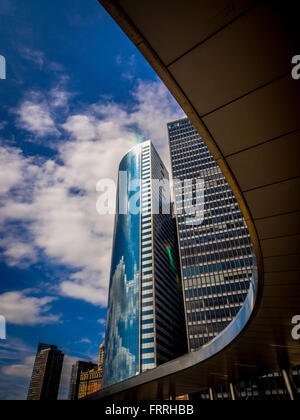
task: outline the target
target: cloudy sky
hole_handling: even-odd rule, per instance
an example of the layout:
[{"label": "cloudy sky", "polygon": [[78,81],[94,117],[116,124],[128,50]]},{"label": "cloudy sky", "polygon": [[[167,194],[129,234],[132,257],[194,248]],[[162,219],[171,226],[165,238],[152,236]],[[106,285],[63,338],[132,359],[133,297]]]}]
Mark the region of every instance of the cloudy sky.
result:
[{"label": "cloudy sky", "polygon": [[183,113],[143,58],[96,0],[55,0],[51,2],[36,0],[0,0],[0,55],[5,56],[7,63],[7,80],[0,81],[0,314],[5,316],[7,323],[7,340],[0,340],[0,399],[25,399],[37,345],[39,341],[57,345],[66,355],[60,398],[66,398],[71,364],[78,359],[97,360],[97,353],[104,334],[113,224],[112,216],[99,216],[96,211],[97,194],[96,185],[101,178],[116,179],[118,164],[124,153],[142,139],[151,138],[167,164],[168,159],[167,122],[183,117]]}]

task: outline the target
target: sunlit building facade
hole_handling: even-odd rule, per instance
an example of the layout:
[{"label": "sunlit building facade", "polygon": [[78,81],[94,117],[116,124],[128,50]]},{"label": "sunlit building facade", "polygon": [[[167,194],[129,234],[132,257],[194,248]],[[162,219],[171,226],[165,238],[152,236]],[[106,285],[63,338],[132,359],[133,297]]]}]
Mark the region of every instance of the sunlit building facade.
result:
[{"label": "sunlit building facade", "polygon": [[[251,240],[245,221],[235,197],[217,163],[196,130],[188,119],[168,123],[171,160],[174,183],[174,188],[181,269],[182,275],[189,350],[193,351],[210,341],[226,328],[239,311],[248,293],[254,263]],[[192,224],[189,212],[197,203],[196,190],[196,180],[203,180],[203,209],[203,217],[199,225],[197,218]],[[193,180],[193,186],[189,191],[182,188],[183,182],[188,179]]]},{"label": "sunlit building facade", "polygon": [[98,369],[102,371],[103,371],[104,359],[105,342],[104,342],[100,345],[99,349],[98,364]]},{"label": "sunlit building facade", "polygon": [[[105,342],[103,342],[99,348],[98,365],[85,363],[84,369],[80,372],[79,376],[77,397],[73,399],[81,399],[85,398],[90,395],[100,391],[102,389],[103,371],[104,356]],[[88,365],[90,365],[89,369],[87,369]]]},{"label": "sunlit building facade", "polygon": [[78,393],[78,398],[79,400],[87,397],[88,396],[100,391],[102,387],[102,370],[101,370],[95,365],[96,366],[92,369],[86,372],[82,372],[80,375],[80,379]]},{"label": "sunlit building facade", "polygon": [[[167,170],[150,140],[136,146],[122,159],[119,169],[119,179],[112,258],[105,344],[103,388],[117,383],[146,371],[182,354],[186,351],[185,326],[181,301],[182,292],[177,271],[176,234],[176,225],[170,209],[162,215],[162,198],[170,193]],[[163,190],[157,182],[166,182],[167,187]]]},{"label": "sunlit building facade", "polygon": [[72,365],[70,384],[69,390],[68,399],[73,401],[78,399],[81,374],[92,370],[97,368],[97,365],[94,364],[90,362],[81,361],[77,361],[76,364]]}]

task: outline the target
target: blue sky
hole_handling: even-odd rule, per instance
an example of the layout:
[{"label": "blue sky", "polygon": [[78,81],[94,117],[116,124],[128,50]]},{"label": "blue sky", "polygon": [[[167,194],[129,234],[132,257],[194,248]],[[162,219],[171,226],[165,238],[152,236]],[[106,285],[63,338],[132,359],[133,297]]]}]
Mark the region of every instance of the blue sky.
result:
[{"label": "blue sky", "polygon": [[5,315],[7,322],[7,340],[0,340],[0,399],[24,399],[26,395],[37,345],[39,341],[57,345],[66,355],[60,398],[66,398],[71,365],[77,359],[97,360],[97,353],[104,334],[113,224],[112,216],[99,216],[96,211],[97,194],[96,185],[101,178],[116,179],[118,163],[125,152],[141,139],[151,138],[166,162],[168,158],[166,122],[183,117],[183,113],[140,54],[96,0],[57,0],[50,2],[35,0],[0,0],[0,54],[7,59],[7,80],[0,80],[0,243],[0,315]]}]

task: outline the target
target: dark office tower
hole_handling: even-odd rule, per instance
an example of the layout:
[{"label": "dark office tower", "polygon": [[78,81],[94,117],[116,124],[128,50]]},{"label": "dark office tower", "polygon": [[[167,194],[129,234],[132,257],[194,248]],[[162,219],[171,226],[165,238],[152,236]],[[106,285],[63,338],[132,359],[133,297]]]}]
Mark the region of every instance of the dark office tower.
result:
[{"label": "dark office tower", "polygon": [[58,350],[56,346],[39,343],[35,361],[27,400],[42,400],[46,401],[53,400],[57,400],[64,357],[61,351]]},{"label": "dark office tower", "polygon": [[[189,347],[190,352],[197,349],[217,336],[232,320],[241,308],[249,289],[254,262],[251,241],[245,221],[231,189],[216,162],[201,138],[189,120],[185,119],[168,124],[172,169],[174,182],[175,200],[177,212],[177,224],[184,295]],[[190,215],[190,209],[197,204],[195,180],[202,180],[204,188],[202,190],[204,206],[202,219],[196,217],[194,222]],[[193,180],[193,187],[187,186],[186,191],[182,188],[184,180]],[[201,201],[198,210],[201,208]]]},{"label": "dark office tower", "polygon": [[[184,318],[180,310],[180,299],[182,295],[176,269],[175,224],[169,209],[166,213],[162,211],[162,197],[170,192],[168,181],[168,173],[158,154],[149,140],[131,149],[120,163],[118,198],[113,247],[105,345],[103,387],[107,387],[155,367],[186,352]],[[168,188],[162,189],[158,182],[166,183]]]},{"label": "dark office tower", "polygon": [[96,368],[96,365],[90,362],[79,361],[75,363],[77,364],[72,365],[72,369],[71,376],[69,392],[68,399],[71,400],[78,400],[78,395],[80,380],[81,373],[87,372],[91,370]]}]

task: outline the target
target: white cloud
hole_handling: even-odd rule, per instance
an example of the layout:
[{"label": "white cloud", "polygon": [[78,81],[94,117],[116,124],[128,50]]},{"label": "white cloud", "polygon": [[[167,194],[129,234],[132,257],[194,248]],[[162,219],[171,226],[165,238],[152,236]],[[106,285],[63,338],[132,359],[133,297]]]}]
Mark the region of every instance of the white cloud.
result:
[{"label": "white cloud", "polygon": [[58,87],[54,88],[50,91],[50,93],[51,103],[53,107],[58,107],[56,108],[65,107],[69,104],[68,103],[70,96],[65,90],[62,90]]},{"label": "white cloud", "polygon": [[27,100],[22,103],[21,106],[17,112],[18,114],[18,123],[20,127],[26,130],[39,137],[44,137],[50,135],[59,135],[59,131],[57,129],[53,118],[50,110],[47,103],[43,102],[36,102],[33,97],[33,100]]},{"label": "white cloud", "polygon": [[19,292],[8,292],[0,295],[0,312],[5,318],[8,323],[20,326],[27,326],[44,325],[58,322],[60,317],[56,315],[49,314],[51,307],[51,303],[56,299],[52,297],[46,297],[40,298],[28,296],[26,292],[27,291]]},{"label": "white cloud", "polygon": [[9,337],[8,339],[4,341],[0,341],[0,364],[6,361],[14,360],[15,361],[19,359],[20,359],[20,355],[32,356],[34,354],[34,350],[27,345],[21,340],[19,338]]},{"label": "white cloud", "polygon": [[89,283],[89,279],[88,274],[81,282],[73,281],[63,281],[60,286],[60,291],[62,295],[76,299],[84,300],[85,301],[97,305],[105,306],[107,302],[107,290],[104,284],[102,288],[100,281],[98,281],[99,285],[98,287],[97,284],[91,285]]},{"label": "white cloud", "polygon": [[23,47],[22,49],[22,53],[23,57],[29,61],[30,61],[35,64],[41,69],[42,69],[44,65],[46,60],[45,55],[42,51],[38,50],[34,50],[27,47]]},{"label": "white cloud", "polygon": [[94,123],[89,116],[83,115],[76,115],[68,118],[67,122],[63,126],[64,129],[74,136],[77,140],[82,141],[87,141],[94,140],[96,136],[96,131],[94,125]]},{"label": "white cloud", "polygon": [[37,261],[37,254],[36,250],[32,245],[27,243],[23,243],[19,240],[15,241],[15,239],[6,237],[5,240],[0,240],[0,246],[6,249],[3,253],[5,257],[8,265],[11,266],[21,265],[25,267],[30,263]]},{"label": "white cloud", "polygon": [[36,350],[27,345],[21,340],[10,336],[7,341],[0,341],[0,370],[1,374],[0,391],[0,400],[22,400],[26,399],[34,362]]},{"label": "white cloud", "polygon": [[[68,77],[59,73],[55,86],[47,92],[47,94],[35,91],[31,91],[26,94],[18,109],[14,110],[14,112],[17,116],[17,122],[19,127],[37,137],[38,139],[50,136],[57,138],[61,135],[56,119],[62,117],[69,111],[69,100],[73,95],[65,89]],[[38,51],[36,52],[31,52],[30,58],[34,60],[34,57],[38,57],[39,66],[44,66],[44,54]],[[46,63],[50,66],[55,67],[57,63]]]},{"label": "white cloud", "polygon": [[[20,241],[20,235],[10,229],[0,244],[3,250],[2,255],[11,264],[21,265],[24,259],[35,261],[40,250],[55,263],[64,265],[72,270],[73,274],[61,280],[57,290],[62,295],[81,300],[97,305],[105,306],[107,301],[114,217],[110,216],[99,216],[96,210],[97,195],[96,184],[100,179],[109,178],[116,180],[119,162],[125,153],[142,138],[151,138],[159,151],[164,157],[168,156],[168,146],[166,122],[184,116],[161,82],[145,83],[140,81],[133,93],[133,102],[127,106],[115,103],[108,98],[104,98],[98,103],[86,107],[85,111],[64,116],[59,108],[60,104],[65,103],[70,95],[64,88],[63,82],[57,86],[47,100],[41,94],[34,94],[31,99],[23,102],[17,112],[22,127],[37,137],[64,130],[67,140],[57,145],[58,160],[34,161],[23,156],[19,150],[12,148],[4,148],[7,155],[8,168],[3,171],[8,175],[1,192],[5,199],[0,201],[0,226],[5,233],[5,226],[8,222],[21,223],[26,233]],[[11,189],[17,185],[19,190],[13,194]]]},{"label": "white cloud", "polygon": [[24,165],[23,160],[21,156],[21,151],[16,149],[10,148],[0,147],[0,196],[6,193],[22,181],[22,174],[24,169]]},{"label": "white cloud", "polygon": [[91,344],[92,343],[90,339],[84,338],[79,342],[82,343],[87,344]]},{"label": "white cloud", "polygon": [[[24,58],[32,63],[37,66],[40,70],[45,69],[53,72],[57,75],[61,76],[61,74],[64,70],[64,67],[59,63],[51,61],[48,60],[43,51],[30,48],[27,47],[23,45],[24,46],[20,46],[19,51],[20,49],[20,55],[24,57]],[[3,0],[1,0],[2,4]],[[1,11],[1,7],[0,5],[0,9]]]},{"label": "white cloud", "polygon": [[[65,112],[69,110],[69,102],[70,98],[74,96],[69,92],[66,89],[66,85],[69,79],[66,75],[60,74],[57,82],[55,86],[50,90],[49,97],[47,98],[52,108],[59,108]],[[55,68],[60,65],[56,63],[51,63],[51,67]]]},{"label": "white cloud", "polygon": [[32,373],[35,356],[30,356],[25,358],[23,363],[21,364],[14,364],[3,367],[2,372],[5,375],[21,378],[26,378],[26,379],[30,378]]}]

